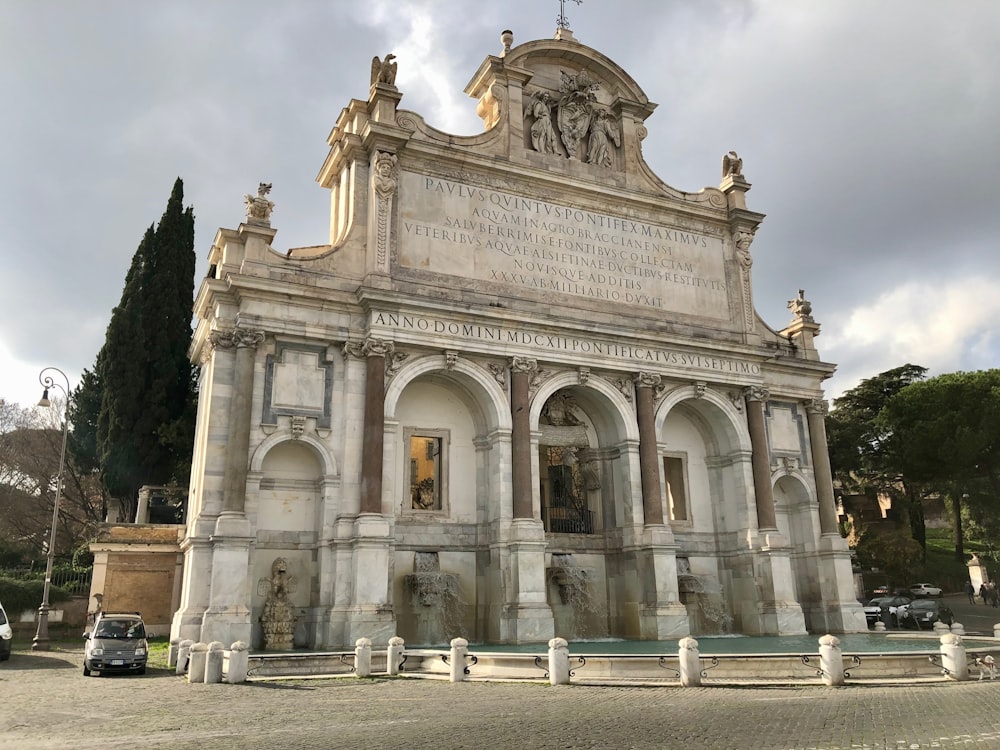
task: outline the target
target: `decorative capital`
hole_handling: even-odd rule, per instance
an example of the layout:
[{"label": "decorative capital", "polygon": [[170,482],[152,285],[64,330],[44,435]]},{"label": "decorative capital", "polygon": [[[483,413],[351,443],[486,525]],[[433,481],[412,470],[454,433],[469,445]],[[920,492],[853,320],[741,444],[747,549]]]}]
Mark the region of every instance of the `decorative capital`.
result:
[{"label": "decorative capital", "polygon": [[769,391],[766,387],[760,386],[751,386],[743,389],[743,393],[744,399],[748,402],[756,401],[761,402],[766,402],[770,396]]},{"label": "decorative capital", "polygon": [[538,369],[537,359],[521,357],[515,356],[510,361],[510,369],[515,373],[527,373],[530,375],[537,373]]},{"label": "decorative capital", "polygon": [[373,356],[390,357],[394,351],[394,342],[380,339],[372,337],[368,337],[362,341],[348,341],[344,343],[343,350],[345,355],[357,358],[365,358]]},{"label": "decorative capital", "polygon": [[804,402],[805,407],[808,414],[820,415],[825,417],[828,413],[829,409],[829,404],[827,400],[823,399],[812,399]]},{"label": "decorative capital", "polygon": [[243,328],[236,328],[229,330],[214,330],[209,335],[209,343],[214,348],[228,349],[237,348],[257,348],[264,340],[265,336],[264,332]]},{"label": "decorative capital", "polygon": [[633,374],[633,381],[636,388],[655,388],[660,385],[661,379],[660,375],[654,373],[644,372],[638,372]]}]

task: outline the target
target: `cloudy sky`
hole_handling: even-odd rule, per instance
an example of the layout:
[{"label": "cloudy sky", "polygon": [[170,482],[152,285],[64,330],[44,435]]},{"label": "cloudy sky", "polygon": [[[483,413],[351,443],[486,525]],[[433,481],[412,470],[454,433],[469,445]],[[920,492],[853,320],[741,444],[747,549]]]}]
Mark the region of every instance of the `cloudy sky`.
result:
[{"label": "cloudy sky", "polygon": [[[743,156],[751,209],[768,215],[753,244],[756,307],[776,329],[788,323],[787,300],[803,287],[823,328],[817,344],[824,359],[841,367],[826,389],[830,397],[883,370],[911,361],[938,373],[1000,367],[1000,209],[992,180],[1000,177],[1000,2],[907,0],[586,0],[565,2],[575,37],[621,64],[659,107],[646,122],[645,159],[665,182],[688,192],[719,183],[721,155],[733,148]],[[133,254],[146,227],[159,220],[176,176],[184,179],[186,204],[195,206],[199,280],[217,227],[236,227],[244,217],[243,194],[272,181],[277,250],[327,241],[327,193],[313,181],[327,153],[326,136],[348,100],[367,96],[372,55],[397,54],[403,108],[419,112],[437,128],[468,135],[482,126],[463,89],[485,56],[500,52],[499,32],[512,28],[516,43],[553,36],[559,0],[364,0],[235,1],[225,0],[6,0],[0,34],[0,172],[0,212],[0,397],[26,405],[38,400],[38,370],[51,364],[66,371],[74,387],[83,368],[92,366]]]}]

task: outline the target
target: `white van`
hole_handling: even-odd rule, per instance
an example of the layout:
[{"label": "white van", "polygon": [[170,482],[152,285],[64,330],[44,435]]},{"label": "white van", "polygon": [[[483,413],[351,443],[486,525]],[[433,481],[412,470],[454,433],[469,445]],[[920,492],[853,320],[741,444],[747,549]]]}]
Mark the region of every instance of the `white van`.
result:
[{"label": "white van", "polygon": [[1,603],[0,604],[0,661],[5,661],[9,659],[11,655],[13,634],[11,626]]}]

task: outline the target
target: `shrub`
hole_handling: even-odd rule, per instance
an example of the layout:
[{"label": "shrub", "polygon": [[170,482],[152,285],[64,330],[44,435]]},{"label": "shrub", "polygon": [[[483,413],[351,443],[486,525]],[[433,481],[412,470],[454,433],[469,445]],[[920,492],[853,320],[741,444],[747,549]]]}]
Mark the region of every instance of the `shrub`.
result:
[{"label": "shrub", "polygon": [[[44,581],[36,580],[17,580],[0,577],[0,601],[11,618],[16,619],[21,612],[28,610],[36,610],[40,605],[43,594]],[[49,604],[70,600],[70,594],[58,587],[50,587]]]}]

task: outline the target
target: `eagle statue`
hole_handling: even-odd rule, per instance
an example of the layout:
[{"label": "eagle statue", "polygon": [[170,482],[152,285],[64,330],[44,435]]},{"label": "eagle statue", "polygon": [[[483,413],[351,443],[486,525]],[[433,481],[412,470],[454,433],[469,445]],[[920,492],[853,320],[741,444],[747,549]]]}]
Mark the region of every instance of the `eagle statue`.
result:
[{"label": "eagle statue", "polygon": [[380,83],[391,85],[395,85],[395,81],[397,69],[397,63],[392,62],[396,57],[392,54],[387,54],[383,62],[378,56],[373,57],[371,68],[371,86]]},{"label": "eagle statue", "polygon": [[735,151],[729,151],[729,153],[723,156],[722,165],[722,172],[723,178],[729,176],[742,177],[742,169],[743,161]]}]

